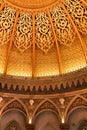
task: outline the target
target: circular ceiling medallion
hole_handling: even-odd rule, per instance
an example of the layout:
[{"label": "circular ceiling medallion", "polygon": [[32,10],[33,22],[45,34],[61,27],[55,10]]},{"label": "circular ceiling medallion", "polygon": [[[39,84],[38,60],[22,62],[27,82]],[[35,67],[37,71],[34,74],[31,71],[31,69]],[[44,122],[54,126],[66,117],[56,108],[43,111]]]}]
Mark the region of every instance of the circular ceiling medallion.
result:
[{"label": "circular ceiling medallion", "polygon": [[44,0],[5,0],[5,2],[13,5],[13,6],[17,6],[23,8],[32,9],[36,9],[48,6],[52,4],[58,0],[46,0],[48,1]]}]

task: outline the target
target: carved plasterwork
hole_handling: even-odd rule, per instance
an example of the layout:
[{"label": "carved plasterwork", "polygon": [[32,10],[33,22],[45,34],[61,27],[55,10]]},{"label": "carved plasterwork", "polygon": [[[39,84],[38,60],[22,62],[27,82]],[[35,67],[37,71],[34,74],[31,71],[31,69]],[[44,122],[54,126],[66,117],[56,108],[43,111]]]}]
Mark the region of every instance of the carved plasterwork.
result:
[{"label": "carved plasterwork", "polygon": [[26,111],[22,105],[23,104],[21,104],[17,101],[16,100],[12,102],[7,105],[3,111],[3,113],[9,110],[14,110],[17,109],[15,110],[19,109],[17,110],[21,111],[26,115],[27,115],[26,112]]},{"label": "carved plasterwork", "polygon": [[52,18],[54,25],[57,37],[57,38],[61,45],[62,44],[67,45],[71,45],[71,44],[73,41],[75,37],[75,33],[73,27],[67,18],[67,16],[61,7],[58,7],[54,8],[51,12]]},{"label": "carved plasterwork", "polygon": [[57,1],[58,0],[46,0],[48,1],[42,0],[34,0],[34,2],[31,0],[26,0],[26,3],[25,0],[13,0],[15,1],[11,0],[4,0],[5,2],[16,7],[18,7],[22,9],[28,9],[26,10],[31,9],[36,9],[45,7],[51,5]]},{"label": "carved plasterwork", "polygon": [[[73,96],[66,97],[62,96],[61,97],[62,93],[59,97],[60,98],[55,98],[51,100],[56,104],[57,107],[61,109],[62,108],[66,109],[69,104],[71,101],[73,97]],[[62,97],[64,100],[64,104],[61,104],[59,100],[61,99]]]},{"label": "carved plasterwork", "polygon": [[86,2],[87,2],[87,0],[83,0]]},{"label": "carved plasterwork", "polygon": [[54,105],[48,101],[47,101],[43,103],[38,109],[35,114],[36,115],[40,112],[46,110],[51,110],[55,112],[56,113],[58,113],[58,111]]},{"label": "carved plasterwork", "polygon": [[25,14],[20,14],[16,29],[15,37],[14,42],[14,44],[18,49],[21,53],[22,52],[29,48],[31,46],[32,42],[32,19],[31,15]]},{"label": "carved plasterwork", "polygon": [[[28,119],[26,115],[30,116],[32,119],[33,122],[34,120],[34,118],[38,116],[41,112],[46,111],[52,111],[57,114],[57,117],[58,115],[61,120],[62,113],[64,117],[65,115],[65,120],[69,113],[72,112],[72,111],[81,107],[87,107],[87,104],[86,99],[85,99],[81,96],[80,98],[80,95],[78,96],[79,91],[74,93],[69,92],[64,94],[61,95],[63,96],[56,94],[58,95],[50,95],[50,99],[47,97],[49,97],[48,95],[38,96],[40,95],[36,96],[33,96],[34,104],[32,105],[29,104],[29,101],[33,98],[29,95],[30,96],[26,95],[22,94],[22,95],[15,94],[16,97],[17,95],[17,100],[13,100],[12,102],[8,103],[8,98],[11,102],[11,98],[10,93],[6,95],[6,96],[8,95],[7,99],[5,96],[4,94],[3,101],[4,105],[1,105],[0,103],[0,107],[2,108],[0,112],[2,111],[2,117],[4,113],[5,115],[7,111],[16,110],[23,112],[27,119]],[[60,101],[59,101],[60,99],[65,101],[63,103],[62,105]],[[6,101],[7,103],[9,105],[6,105]],[[24,106],[22,105],[23,103],[24,105]],[[14,94],[13,97],[14,99]],[[27,115],[26,113],[27,111]],[[84,92],[85,94],[85,91]]]},{"label": "carved plasterwork", "polygon": [[12,30],[13,24],[15,17],[15,11],[14,11],[10,8],[9,7],[5,7],[3,11],[0,12],[0,45],[2,45],[8,43],[10,41],[10,37]]},{"label": "carved plasterwork", "polygon": [[30,113],[33,113],[36,108],[37,110],[37,108],[43,99],[34,99],[36,100],[33,99],[34,100],[34,104],[32,105],[31,106],[29,102],[31,99],[21,99],[22,103],[23,102]]},{"label": "carved plasterwork", "polygon": [[85,93],[80,95],[84,96],[83,97],[87,99],[87,93]]},{"label": "carved plasterwork", "polygon": [[81,98],[79,97],[77,98],[76,99],[71,105],[68,111],[69,113],[73,108],[82,106],[87,107],[87,102]]},{"label": "carved plasterwork", "polygon": [[[86,66],[86,47],[81,35],[79,34],[78,30],[78,28],[81,33],[81,31],[86,34],[87,27],[87,10],[83,3],[82,4],[79,0],[75,1],[69,0],[65,0],[64,4],[62,0],[54,5],[54,6],[36,10],[32,10],[25,11],[21,9],[16,9],[18,8],[13,9],[13,6],[10,5],[12,2],[16,4],[17,0],[13,1],[11,0],[4,0],[4,4],[1,5],[0,12],[0,45],[2,45],[7,43],[10,45],[8,46],[5,45],[0,48],[1,73],[7,74],[10,75],[21,76],[38,77],[51,76],[63,74],[75,71]],[[24,52],[22,57],[22,55],[17,51]],[[23,55],[26,59],[26,63],[23,59]],[[23,68],[21,70],[19,69],[22,64]],[[20,62],[15,62],[20,58]],[[29,68],[26,74],[26,71],[27,67]],[[45,58],[44,52],[47,53]],[[68,46],[71,48],[68,48],[64,47]],[[52,90],[50,86],[50,93],[51,91]],[[25,5],[27,1],[24,3],[24,0],[23,2]],[[79,35],[74,35],[77,33]],[[80,45],[79,43],[81,43],[81,47]],[[40,51],[41,49],[43,52]],[[18,50],[15,49],[17,48]],[[40,57],[39,59],[37,58]],[[15,67],[16,64],[16,69]],[[68,68],[66,67],[69,66]]]},{"label": "carved plasterwork", "polygon": [[1,111],[4,106],[5,108],[5,105],[13,98],[8,97],[10,98],[3,97],[3,100],[0,104],[0,109]]},{"label": "carved plasterwork", "polygon": [[64,3],[69,13],[72,17],[75,23],[75,24],[80,32],[83,34],[87,34],[87,8],[84,6],[83,5],[80,0],[65,0],[65,3]]},{"label": "carved plasterwork", "polygon": [[36,44],[40,49],[46,53],[48,52],[51,47],[52,47],[54,43],[52,29],[51,28],[49,19],[47,14],[45,13],[38,13],[35,17],[36,31]]},{"label": "carved plasterwork", "polygon": [[4,0],[0,0],[0,7],[2,5],[3,1]]}]

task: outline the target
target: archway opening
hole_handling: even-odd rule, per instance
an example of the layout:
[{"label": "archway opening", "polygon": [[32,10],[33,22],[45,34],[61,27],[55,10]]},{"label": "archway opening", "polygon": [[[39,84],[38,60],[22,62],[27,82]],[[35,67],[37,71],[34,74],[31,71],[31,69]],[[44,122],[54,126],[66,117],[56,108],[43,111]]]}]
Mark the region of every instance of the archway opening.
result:
[{"label": "archway opening", "polygon": [[78,130],[87,130],[87,120],[85,120],[81,122],[78,128]]},{"label": "archway opening", "polygon": [[5,129],[6,130],[20,130],[19,124],[15,121],[11,121],[7,126]]}]

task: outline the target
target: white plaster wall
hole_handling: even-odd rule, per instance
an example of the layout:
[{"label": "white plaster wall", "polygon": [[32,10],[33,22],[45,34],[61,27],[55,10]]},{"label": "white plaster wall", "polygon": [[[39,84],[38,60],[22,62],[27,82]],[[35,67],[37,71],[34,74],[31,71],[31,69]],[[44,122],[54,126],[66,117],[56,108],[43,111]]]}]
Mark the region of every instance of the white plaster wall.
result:
[{"label": "white plaster wall", "polygon": [[6,130],[4,129],[8,126],[9,122],[13,121],[13,120],[17,122],[20,128],[20,130],[26,130],[25,125],[25,120],[24,116],[21,112],[15,111],[9,111],[11,112],[7,112],[0,120],[0,128],[1,126],[0,130]]},{"label": "white plaster wall", "polygon": [[60,130],[59,127],[60,121],[58,119],[57,115],[52,112],[48,111],[44,111],[46,112],[43,112],[40,114],[39,115],[36,119],[35,122],[35,130]]}]

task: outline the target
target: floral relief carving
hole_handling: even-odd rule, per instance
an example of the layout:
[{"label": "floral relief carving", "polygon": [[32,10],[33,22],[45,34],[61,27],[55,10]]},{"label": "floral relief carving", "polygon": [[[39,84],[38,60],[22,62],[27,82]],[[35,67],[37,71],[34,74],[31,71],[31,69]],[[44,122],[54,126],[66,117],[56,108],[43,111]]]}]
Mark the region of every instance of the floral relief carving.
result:
[{"label": "floral relief carving", "polygon": [[80,0],[65,0],[65,3],[64,3],[69,13],[72,17],[75,23],[75,24],[80,32],[83,34],[87,34],[87,7],[83,6]]},{"label": "floral relief carving", "polygon": [[11,110],[14,109],[18,109],[22,111],[26,114],[26,112],[23,106],[17,101],[13,101],[13,102],[7,105],[3,112],[4,112],[11,109]]},{"label": "floral relief carving", "polygon": [[0,111],[11,99],[12,101],[12,96],[11,98],[9,97],[10,98],[6,97],[2,97],[3,100],[0,102]]},{"label": "floral relief carving", "polygon": [[74,108],[80,106],[87,106],[87,102],[79,97],[72,103],[72,104],[69,109],[68,111],[70,111]]},{"label": "floral relief carving", "polygon": [[5,7],[4,10],[3,9],[0,13],[0,45],[6,44],[10,41],[10,37],[12,32],[13,23],[15,18],[15,11],[14,11],[8,7]]},{"label": "floral relief carving", "polygon": [[54,44],[53,35],[51,28],[49,19],[46,13],[38,13],[35,17],[36,31],[36,43],[39,48],[46,53],[49,51],[49,50],[53,45]]},{"label": "floral relief carving", "polygon": [[83,0],[86,2],[87,4],[87,0]]},{"label": "floral relief carving", "polygon": [[83,97],[87,99],[87,93],[85,93],[80,95],[84,96]]},{"label": "floral relief carving", "polygon": [[0,7],[2,5],[3,1],[4,0],[0,0]]},{"label": "floral relief carving", "polygon": [[57,114],[58,112],[58,111],[55,106],[51,103],[47,101],[41,105],[36,112],[36,114],[41,111],[44,110],[49,109],[56,112]]},{"label": "floral relief carving", "polygon": [[15,37],[14,41],[14,45],[17,47],[20,52],[23,52],[31,46],[32,42],[32,18],[30,14],[29,15],[27,14],[20,14],[16,29]]},{"label": "floral relief carving", "polygon": [[61,43],[59,44],[69,45],[67,46],[71,45],[71,44],[73,41],[75,37],[73,26],[72,26],[67,18],[67,16],[61,7],[58,7],[54,8],[51,12],[51,14],[52,18],[56,33],[58,41]]}]

